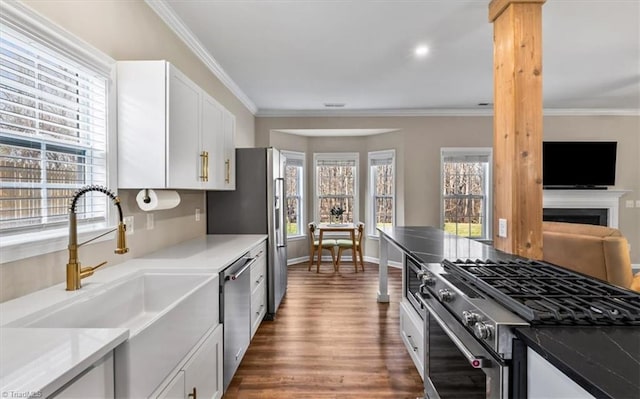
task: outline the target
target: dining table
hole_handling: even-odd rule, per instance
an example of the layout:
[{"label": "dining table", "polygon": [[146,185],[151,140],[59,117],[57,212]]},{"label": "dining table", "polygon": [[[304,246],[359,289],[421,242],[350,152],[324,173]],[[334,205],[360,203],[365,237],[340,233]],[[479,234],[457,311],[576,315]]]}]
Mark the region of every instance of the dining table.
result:
[{"label": "dining table", "polygon": [[[321,223],[317,226],[319,233],[319,247],[322,248],[323,236],[325,232],[334,233],[348,233],[350,237],[352,244],[352,249],[354,256],[354,261],[355,263],[356,244],[355,237],[356,225],[353,223]],[[320,265],[321,261],[321,256],[318,256],[317,264]],[[334,269],[337,267],[334,263]]]}]

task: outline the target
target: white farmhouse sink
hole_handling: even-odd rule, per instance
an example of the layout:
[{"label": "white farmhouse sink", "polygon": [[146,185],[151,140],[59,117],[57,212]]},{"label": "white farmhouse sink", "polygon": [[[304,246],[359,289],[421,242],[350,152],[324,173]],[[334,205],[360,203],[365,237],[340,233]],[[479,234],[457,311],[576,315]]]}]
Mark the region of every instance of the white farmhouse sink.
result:
[{"label": "white farmhouse sink", "polygon": [[196,272],[192,273],[157,271],[142,271],[122,280],[110,283],[78,297],[78,299],[58,309],[49,310],[43,315],[31,315],[27,318],[12,323],[5,327],[64,328],[128,328],[130,332],[129,339],[115,349],[115,364],[116,396],[126,398],[147,397],[189,351],[212,325],[218,322],[218,286],[217,273]]}]

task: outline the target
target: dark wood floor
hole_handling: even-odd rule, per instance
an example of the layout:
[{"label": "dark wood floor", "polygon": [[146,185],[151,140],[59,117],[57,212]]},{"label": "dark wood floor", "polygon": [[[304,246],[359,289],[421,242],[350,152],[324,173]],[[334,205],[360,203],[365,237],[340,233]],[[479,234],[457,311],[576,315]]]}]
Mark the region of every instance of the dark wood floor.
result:
[{"label": "dark wood floor", "polygon": [[402,343],[399,333],[399,301],[401,297],[401,274],[399,269],[389,269],[389,289],[392,303],[384,304],[376,302],[378,283],[378,268],[376,264],[365,263],[365,272],[354,273],[353,263],[344,262],[339,273],[334,273],[330,263],[323,263],[319,275],[314,268],[308,272],[306,264],[290,266],[288,291],[280,307],[275,321],[264,321],[257,332],[223,399],[246,398],[294,398],[298,399],[351,398],[414,398],[422,396],[422,381]]}]

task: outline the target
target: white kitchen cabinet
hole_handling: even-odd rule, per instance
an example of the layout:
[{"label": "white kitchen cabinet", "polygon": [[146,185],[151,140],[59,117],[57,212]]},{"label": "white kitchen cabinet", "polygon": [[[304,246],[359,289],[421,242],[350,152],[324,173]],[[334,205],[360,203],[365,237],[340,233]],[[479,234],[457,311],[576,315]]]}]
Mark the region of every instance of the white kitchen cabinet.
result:
[{"label": "white kitchen cabinet", "polygon": [[215,99],[205,93],[203,106],[207,111],[205,115],[206,126],[203,130],[203,139],[210,141],[212,143],[208,147],[213,148],[209,153],[209,162],[210,174],[207,189],[218,190],[235,190],[235,116],[218,103]]},{"label": "white kitchen cabinet", "polygon": [[531,348],[527,348],[527,398],[532,399],[565,398],[570,398],[593,399],[594,397],[553,365],[546,360]]},{"label": "white kitchen cabinet", "polygon": [[224,115],[223,126],[223,134],[224,172],[225,171],[223,188],[227,190],[235,190],[235,137],[236,123],[234,115],[227,111]]},{"label": "white kitchen cabinet", "polygon": [[184,399],[186,390],[185,385],[185,372],[181,369],[170,382],[162,391],[156,398],[161,399]]},{"label": "white kitchen cabinet", "polygon": [[266,313],[267,307],[266,285],[267,265],[266,241],[262,243],[250,250],[249,256],[257,259],[250,269],[251,287],[251,306],[250,310],[251,318],[251,339],[254,336]]},{"label": "white kitchen cabinet", "polygon": [[227,135],[235,137],[235,123],[228,134],[225,130],[229,119],[234,120],[233,116],[212,97],[171,64],[165,61],[120,61],[117,66],[118,142],[118,183],[120,188],[161,188],[184,189],[231,189],[221,177],[226,173],[225,168],[235,168],[234,159],[225,164],[228,157],[226,147],[235,143],[227,143]]},{"label": "white kitchen cabinet", "polygon": [[195,397],[204,398],[221,398],[223,393],[223,336],[222,338],[223,330],[222,326],[218,326],[198,350],[189,360],[184,368],[185,376],[185,385],[187,397],[190,393]]},{"label": "white kitchen cabinet", "polygon": [[207,151],[208,159],[207,161],[209,169],[208,181],[203,183],[206,189],[223,189],[225,185],[224,181],[225,167],[225,155],[223,127],[225,114],[226,110],[214,99],[205,93],[202,104],[203,116],[202,120],[203,124],[201,139],[203,150]]},{"label": "white kitchen cabinet", "polygon": [[423,323],[422,319],[418,316],[409,303],[403,300],[400,305],[400,326],[401,338],[411,357],[419,373],[423,379],[424,346]]},{"label": "white kitchen cabinet", "polygon": [[216,326],[187,358],[183,363],[179,370],[173,375],[169,383],[164,385],[160,393],[154,397],[165,399],[175,399],[204,398],[208,399],[221,398],[223,393],[223,336],[223,329],[222,325]]},{"label": "white kitchen cabinet", "polygon": [[51,396],[52,398],[61,399],[69,399],[74,398],[78,399],[97,398],[115,398],[115,392],[114,365],[113,356],[113,352],[109,352],[109,354],[105,356],[78,377],[69,383]]}]

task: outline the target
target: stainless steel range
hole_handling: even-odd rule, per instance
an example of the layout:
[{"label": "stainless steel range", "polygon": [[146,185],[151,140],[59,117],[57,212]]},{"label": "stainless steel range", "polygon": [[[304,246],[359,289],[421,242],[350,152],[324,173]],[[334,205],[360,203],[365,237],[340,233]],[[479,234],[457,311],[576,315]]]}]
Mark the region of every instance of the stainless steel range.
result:
[{"label": "stainless steel range", "polygon": [[526,366],[523,362],[524,345],[515,338],[514,327],[531,325],[640,325],[640,295],[543,262],[518,260],[506,261],[446,261],[436,264],[423,264],[409,256],[405,257],[405,296],[423,320],[423,372],[426,398],[516,398],[525,397]]}]

